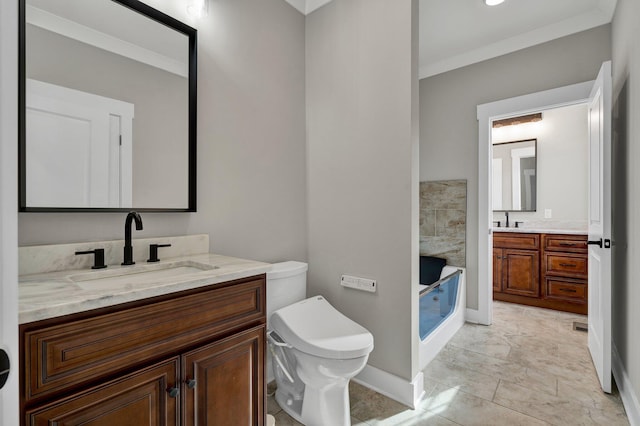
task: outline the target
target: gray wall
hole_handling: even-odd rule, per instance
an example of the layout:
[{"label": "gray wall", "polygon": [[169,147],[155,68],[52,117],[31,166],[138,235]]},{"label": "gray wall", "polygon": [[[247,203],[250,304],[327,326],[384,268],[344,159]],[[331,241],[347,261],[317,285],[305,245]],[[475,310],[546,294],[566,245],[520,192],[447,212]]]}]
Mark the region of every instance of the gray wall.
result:
[{"label": "gray wall", "polygon": [[[562,221],[563,223],[572,222],[583,225],[586,230],[587,218],[588,176],[588,138],[587,105],[583,104],[556,108],[544,111],[543,120],[537,124],[533,130],[521,130],[516,132],[512,128],[511,139],[505,135],[500,138],[492,137],[493,143],[532,138],[537,138],[537,212],[510,212],[510,217],[514,220],[537,223]],[[511,184],[504,181],[503,198],[507,198],[511,204]],[[511,178],[510,159],[503,161],[503,173]],[[494,220],[504,221],[505,215],[501,211],[493,214]],[[545,209],[552,209],[552,218],[544,220]]]},{"label": "gray wall", "polygon": [[[630,385],[630,389],[626,389],[627,393],[634,394],[637,402],[640,394],[640,336],[637,331],[640,320],[640,312],[637,307],[640,300],[640,288],[636,278],[640,276],[639,251],[640,225],[637,220],[640,203],[640,171],[637,166],[640,161],[640,88],[640,29],[637,18],[640,14],[640,3],[636,0],[619,0],[612,25],[613,119],[612,152],[613,164],[613,274],[612,293],[613,301],[612,318],[613,343],[630,382],[625,384],[618,383],[618,387]],[[636,405],[634,412],[637,422],[640,408]]]},{"label": "gray wall", "polygon": [[[413,280],[417,278],[418,202],[417,163],[413,162],[418,137],[412,119],[417,108],[417,47],[412,39],[417,33],[417,26],[412,21],[412,8],[417,6],[416,1],[358,0],[335,0],[307,16],[306,41],[307,63],[307,138],[309,233],[309,295],[322,294],[339,310],[371,331],[376,341],[368,364],[409,380],[413,378],[412,357],[412,329],[412,297]],[[379,285],[375,294],[340,287],[341,273],[376,279]]]},{"label": "gray wall", "polygon": [[595,79],[602,62],[610,59],[611,44],[610,29],[607,25],[569,36],[483,62],[420,80],[420,180],[468,179],[467,256],[467,304],[469,308],[477,309],[478,275],[477,237],[478,233],[478,138],[477,105]]},{"label": "gray wall", "polygon": [[[212,252],[269,261],[306,258],[305,137],[305,27],[304,16],[282,0],[218,0],[210,3],[208,16],[190,23],[198,29],[198,212],[193,214],[143,214],[145,231],[134,232],[134,238],[194,233],[209,233]],[[124,214],[85,214],[21,213],[19,217],[19,244],[24,245],[103,240],[123,238]],[[148,4],[189,23],[183,2],[171,0],[149,0]]]}]

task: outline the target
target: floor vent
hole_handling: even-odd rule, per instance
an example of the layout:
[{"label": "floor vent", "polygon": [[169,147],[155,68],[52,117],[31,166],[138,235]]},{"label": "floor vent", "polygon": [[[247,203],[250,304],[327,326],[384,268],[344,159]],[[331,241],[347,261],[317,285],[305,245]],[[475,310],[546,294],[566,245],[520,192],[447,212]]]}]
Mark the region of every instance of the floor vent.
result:
[{"label": "floor vent", "polygon": [[588,327],[587,323],[575,321],[573,323],[573,330],[586,332],[588,331]]}]

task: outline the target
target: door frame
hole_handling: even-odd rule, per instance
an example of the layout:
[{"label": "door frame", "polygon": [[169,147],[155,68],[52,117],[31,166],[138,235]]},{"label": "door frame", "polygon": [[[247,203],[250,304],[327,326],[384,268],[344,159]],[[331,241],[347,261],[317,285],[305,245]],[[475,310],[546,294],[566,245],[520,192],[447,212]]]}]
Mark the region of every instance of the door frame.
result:
[{"label": "door frame", "polygon": [[9,354],[11,369],[7,382],[0,392],[0,424],[9,425],[19,424],[19,386],[18,375],[19,353],[18,330],[18,241],[17,233],[18,223],[17,187],[18,131],[18,1],[0,1],[0,56],[0,91],[3,95],[0,99],[0,347]]},{"label": "door frame", "polygon": [[594,81],[580,83],[539,92],[483,104],[477,106],[477,114],[479,134],[478,177],[478,310],[476,319],[479,324],[488,325],[492,323],[493,308],[492,273],[493,246],[491,237],[493,214],[491,201],[491,179],[492,161],[491,138],[492,121],[519,115],[524,115],[549,109],[587,103]]}]

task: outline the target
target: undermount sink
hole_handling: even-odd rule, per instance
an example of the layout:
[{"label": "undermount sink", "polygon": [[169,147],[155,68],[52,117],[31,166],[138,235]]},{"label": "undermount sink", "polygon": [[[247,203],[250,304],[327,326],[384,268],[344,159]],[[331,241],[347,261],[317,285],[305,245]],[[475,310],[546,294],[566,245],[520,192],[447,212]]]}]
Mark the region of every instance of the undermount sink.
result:
[{"label": "undermount sink", "polygon": [[160,280],[164,280],[168,278],[177,278],[196,273],[217,269],[219,267],[191,261],[178,261],[174,262],[155,264],[147,264],[136,266],[78,274],[70,276],[69,279],[81,288],[87,290],[104,290],[104,289],[152,285]]}]

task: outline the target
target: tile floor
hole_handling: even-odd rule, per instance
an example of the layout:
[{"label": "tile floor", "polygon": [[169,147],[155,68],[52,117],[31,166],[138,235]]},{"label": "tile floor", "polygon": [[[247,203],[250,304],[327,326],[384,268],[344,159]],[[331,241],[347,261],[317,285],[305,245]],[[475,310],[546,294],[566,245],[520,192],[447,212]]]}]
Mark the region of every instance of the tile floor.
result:
[{"label": "tile floor", "polygon": [[[494,302],[494,324],[490,327],[467,324],[458,332],[425,370],[425,397],[418,408],[414,410],[352,382],[350,386],[352,425],[550,425],[629,425],[617,388],[611,395],[602,393],[587,348],[587,333],[571,329],[574,320],[586,322],[586,317],[572,314],[499,302]],[[276,417],[276,426],[299,425],[280,408],[271,395],[268,399],[268,412]]]}]

